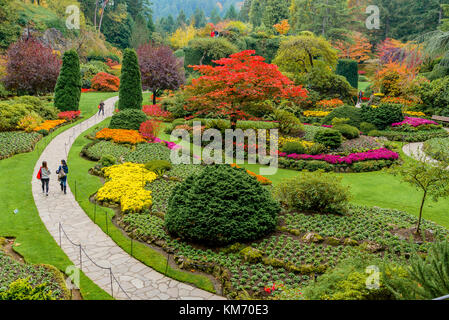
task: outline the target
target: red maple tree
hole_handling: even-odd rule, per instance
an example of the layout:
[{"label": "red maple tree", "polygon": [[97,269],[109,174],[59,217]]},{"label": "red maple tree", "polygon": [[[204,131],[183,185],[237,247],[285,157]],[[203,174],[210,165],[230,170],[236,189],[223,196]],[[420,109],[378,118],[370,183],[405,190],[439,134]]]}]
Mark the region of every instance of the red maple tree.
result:
[{"label": "red maple tree", "polygon": [[307,96],[308,91],[299,86],[295,86],[293,82],[281,73],[276,65],[266,63],[263,57],[254,55],[255,50],[248,50],[231,55],[227,58],[213,61],[217,66],[203,65],[189,66],[203,75],[197,79],[194,79],[191,85],[186,87],[186,92],[190,97],[186,110],[193,111],[198,115],[214,112],[214,113],[228,116],[231,121],[231,126],[234,130],[238,120],[247,119],[252,117],[251,113],[268,100],[278,102],[282,99],[288,99],[297,103],[302,102]]},{"label": "red maple tree", "polygon": [[348,42],[338,40],[334,43],[334,47],[339,50],[339,56],[340,58],[356,60],[360,63],[369,59],[371,53],[372,45],[367,38],[360,33],[354,32],[351,36],[351,40]]},{"label": "red maple tree", "polygon": [[113,75],[104,72],[100,72],[94,76],[91,81],[92,87],[95,91],[104,92],[117,92],[119,89],[120,83],[120,79],[117,77]]}]

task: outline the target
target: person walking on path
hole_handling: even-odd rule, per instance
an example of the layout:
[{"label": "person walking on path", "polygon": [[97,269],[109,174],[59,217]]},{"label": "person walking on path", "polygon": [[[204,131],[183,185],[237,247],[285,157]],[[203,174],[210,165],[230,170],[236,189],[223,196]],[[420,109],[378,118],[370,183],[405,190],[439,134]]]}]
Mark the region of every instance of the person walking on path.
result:
[{"label": "person walking on path", "polygon": [[64,194],[66,194],[67,180],[68,168],[67,164],[65,160],[61,160],[61,164],[56,172],[58,175],[58,179],[60,182],[61,187],[61,191],[64,191]]},{"label": "person walking on path", "polygon": [[51,173],[49,169],[46,161],[43,161],[42,165],[38,173],[37,178],[41,180],[42,184],[42,191],[48,196],[49,189],[49,185],[50,175]]},{"label": "person walking on path", "polygon": [[104,101],[101,101],[98,107],[99,111],[98,114],[99,116],[101,112],[104,117]]}]

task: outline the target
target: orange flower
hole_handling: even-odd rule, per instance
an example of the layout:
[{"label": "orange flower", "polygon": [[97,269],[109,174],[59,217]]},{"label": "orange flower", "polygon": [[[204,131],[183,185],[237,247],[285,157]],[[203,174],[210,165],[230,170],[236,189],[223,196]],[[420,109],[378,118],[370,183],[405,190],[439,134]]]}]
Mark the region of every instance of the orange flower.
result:
[{"label": "orange flower", "polygon": [[60,120],[47,120],[45,121],[40,125],[35,128],[34,127],[34,131],[38,131],[43,130],[49,131],[54,128],[66,122],[66,120],[62,119]]},{"label": "orange flower", "polygon": [[[256,177],[257,181],[258,181],[263,185],[271,185],[272,183],[272,181],[268,179],[267,178],[257,174],[248,170],[247,169],[247,173],[252,176],[255,177]],[[237,164],[231,164],[231,167],[240,168]]]},{"label": "orange flower", "polygon": [[96,133],[96,138],[106,140],[112,140],[117,143],[127,143],[134,144],[141,143],[146,141],[142,135],[138,131],[134,130],[114,129],[105,128]]}]

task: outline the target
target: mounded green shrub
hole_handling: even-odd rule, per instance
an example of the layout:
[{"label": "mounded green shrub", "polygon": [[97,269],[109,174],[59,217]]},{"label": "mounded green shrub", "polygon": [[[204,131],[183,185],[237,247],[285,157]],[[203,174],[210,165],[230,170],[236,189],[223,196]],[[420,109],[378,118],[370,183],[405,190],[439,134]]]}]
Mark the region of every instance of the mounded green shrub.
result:
[{"label": "mounded green shrub", "polygon": [[133,109],[137,109],[141,110],[143,100],[142,93],[141,74],[137,56],[136,52],[132,49],[125,49],[123,59],[121,75],[120,82],[119,95],[118,110]]},{"label": "mounded green shrub", "polygon": [[108,167],[116,164],[116,159],[113,155],[107,154],[106,154],[101,157],[100,161],[99,161],[102,167]]},{"label": "mounded green shrub", "polygon": [[346,124],[343,124],[335,126],[332,128],[340,132],[343,136],[344,137],[348,139],[355,139],[359,137],[360,136],[360,132],[359,129],[353,126]]},{"label": "mounded green shrub", "polygon": [[78,110],[81,93],[81,89],[82,85],[79,58],[77,53],[74,49],[64,52],[62,67],[56,84],[54,106],[62,111],[71,111]]},{"label": "mounded green shrub", "polygon": [[358,74],[358,65],[357,61],[348,59],[342,59],[338,61],[338,62],[336,70],[336,74],[344,76],[352,87],[357,88],[358,88],[359,75]]},{"label": "mounded green shrub", "polygon": [[343,140],[342,135],[339,131],[331,129],[331,130],[327,129],[324,129],[317,132],[314,137],[314,142],[319,143],[331,149],[336,149],[341,146]]},{"label": "mounded green shrub", "polygon": [[342,106],[335,109],[329,114],[325,117],[323,119],[322,124],[327,125],[331,125],[334,118],[345,118],[350,120],[346,123],[348,124],[355,127],[359,128],[362,121],[362,118],[360,109],[350,106]]},{"label": "mounded green shrub", "polygon": [[395,104],[381,103],[378,107],[373,107],[366,105],[361,107],[361,112],[363,121],[375,125],[378,129],[383,130],[388,127],[393,123],[397,123],[404,120],[404,116],[402,112],[401,105]]},{"label": "mounded green shrub", "polygon": [[293,153],[300,154],[304,154],[306,153],[306,149],[302,143],[297,141],[290,141],[292,142],[288,142],[282,147],[281,151],[288,154],[295,154]]},{"label": "mounded green shrub", "polygon": [[159,175],[163,175],[166,171],[168,171],[172,169],[172,165],[169,161],[165,160],[153,160],[145,164],[145,168],[150,171],[154,172]]},{"label": "mounded green shrub", "polygon": [[360,125],[360,129],[364,134],[368,134],[370,132],[374,130],[377,130],[377,127],[373,124],[366,122],[362,122]]},{"label": "mounded green shrub", "polygon": [[273,231],[277,224],[277,215],[281,209],[278,202],[273,199],[269,191],[260,184],[255,178],[251,176],[242,168],[234,168],[228,165],[212,165],[205,168],[201,173],[191,175],[183,182],[176,186],[170,198],[167,212],[165,216],[165,224],[168,231],[175,236],[192,241],[215,245],[223,245],[236,242],[244,242],[254,240],[264,236]]},{"label": "mounded green shrub", "polygon": [[141,110],[130,109],[126,109],[117,113],[112,116],[110,123],[109,128],[116,129],[139,130],[141,123],[146,121],[147,117],[145,113]]},{"label": "mounded green shrub", "polygon": [[332,174],[317,171],[313,173],[306,173],[302,172],[293,178],[283,180],[275,189],[275,194],[278,200],[290,209],[305,212],[323,213],[332,214],[341,214],[346,212],[349,199],[349,191],[348,187],[344,187],[341,182],[342,178]]},{"label": "mounded green shrub", "polygon": [[295,136],[299,136],[304,134],[304,129],[302,124],[298,118],[292,113],[284,110],[278,109],[274,111],[274,114],[276,119],[279,123],[279,129],[280,133]]}]

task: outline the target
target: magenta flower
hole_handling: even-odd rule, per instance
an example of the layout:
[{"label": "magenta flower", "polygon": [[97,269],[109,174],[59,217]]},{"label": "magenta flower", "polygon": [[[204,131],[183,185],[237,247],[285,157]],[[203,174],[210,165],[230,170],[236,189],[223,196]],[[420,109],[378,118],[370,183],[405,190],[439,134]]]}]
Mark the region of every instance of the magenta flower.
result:
[{"label": "magenta flower", "polygon": [[394,123],[393,122],[392,127],[396,127],[405,125],[409,125],[413,127],[418,127],[418,126],[431,124],[432,125],[437,125],[439,124],[434,121],[429,120],[425,119],[412,117],[406,117],[405,116],[404,121],[398,123]]}]

